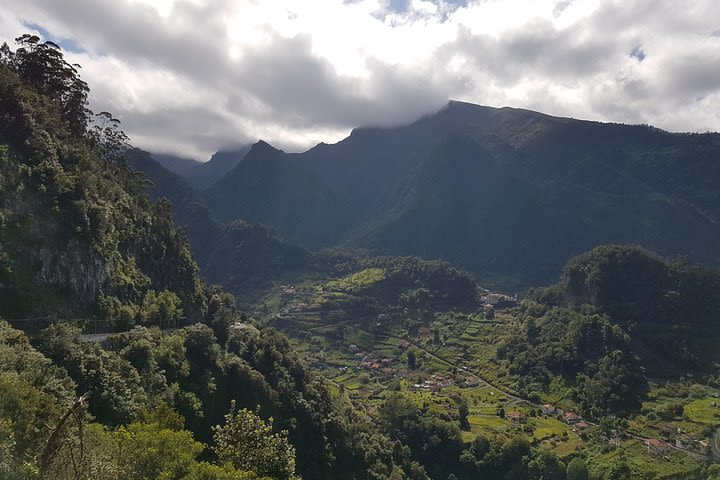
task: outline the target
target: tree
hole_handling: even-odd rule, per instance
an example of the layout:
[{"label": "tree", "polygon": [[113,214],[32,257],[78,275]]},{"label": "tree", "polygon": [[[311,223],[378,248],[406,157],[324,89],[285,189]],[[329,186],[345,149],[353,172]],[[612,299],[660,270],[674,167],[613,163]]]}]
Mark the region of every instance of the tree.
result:
[{"label": "tree", "polygon": [[647,380],[643,375],[636,359],[628,354],[618,350],[611,352],[600,360],[597,371],[592,377],[588,378],[582,375],[578,376],[581,381],[581,387],[578,391],[588,410],[594,415],[599,417],[608,413],[626,414],[633,411],[638,410],[648,390]]},{"label": "tree", "polygon": [[589,474],[585,463],[580,457],[576,457],[568,463],[566,470],[566,474],[567,480],[588,480]]},{"label": "tree", "polygon": [[182,315],[181,301],[175,293],[165,290],[158,293],[152,290],[146,294],[140,313],[141,317],[144,323],[153,325],[157,325],[161,327],[173,325],[179,320]]},{"label": "tree", "polygon": [[417,360],[415,351],[413,349],[409,349],[407,353],[407,364],[409,369],[414,371],[417,367]]},{"label": "tree", "polygon": [[246,409],[237,410],[233,400],[229,413],[225,415],[225,425],[213,427],[215,445],[214,450],[220,461],[230,463],[240,470],[250,470],[278,480],[285,480],[295,478],[295,448],[288,442],[287,431],[273,433],[273,422],[272,418],[267,422],[263,421],[258,415]]},{"label": "tree", "polygon": [[59,103],[62,116],[69,131],[75,135],[80,136],[86,133],[87,118],[89,111],[86,107],[89,89],[87,85],[80,77],[78,71],[79,66],[70,64],[64,60],[63,55],[58,45],[50,41],[42,42],[37,35],[25,34],[15,39],[19,47],[13,54],[5,44],[0,55],[0,62],[14,69],[22,80],[34,89]]},{"label": "tree", "polygon": [[460,428],[465,431],[470,431],[470,424],[468,419],[469,409],[467,403],[463,400],[458,407]]},{"label": "tree", "polygon": [[544,480],[566,480],[566,467],[554,454],[547,452],[539,452],[528,464],[528,469],[529,477],[533,479]]}]

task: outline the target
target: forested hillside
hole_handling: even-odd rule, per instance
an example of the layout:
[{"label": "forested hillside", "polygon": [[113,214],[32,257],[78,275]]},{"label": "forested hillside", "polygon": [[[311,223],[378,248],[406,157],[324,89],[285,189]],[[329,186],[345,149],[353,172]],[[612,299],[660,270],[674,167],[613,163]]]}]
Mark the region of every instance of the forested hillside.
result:
[{"label": "forested hillside", "polygon": [[638,243],[667,255],[687,254],[699,261],[720,262],[715,246],[720,238],[720,199],[714,186],[720,178],[720,137],[716,134],[674,134],[647,126],[608,124],[553,117],[530,111],[507,108],[498,109],[451,101],[443,110],[404,127],[355,129],[347,138],[333,145],[321,144],[302,154],[285,154],[269,147],[257,148],[205,194],[211,208],[224,220],[238,218],[267,224],[289,238],[310,247],[346,244],[380,253],[444,259],[471,270],[485,281],[517,289],[551,282],[557,270],[573,256],[603,243]]},{"label": "forested hillside", "polygon": [[[67,64],[56,45],[25,35],[14,52],[4,44],[0,67],[0,127],[2,223],[0,229],[2,315],[15,324],[28,327],[27,318],[42,316],[54,324],[31,338],[0,321],[0,477],[12,479],[140,479],[173,478],[194,479],[315,478],[384,478],[404,472],[424,479],[423,469],[402,452],[394,453],[391,441],[355,415],[299,360],[282,335],[251,322],[234,309],[232,297],[201,282],[184,235],[174,228],[168,201],[153,202],[146,196],[146,178],[128,167],[126,139],[109,113],[91,116],[85,108],[88,89],[75,68]],[[126,333],[87,340],[76,326],[62,323],[64,318],[82,326],[88,320],[94,328],[130,330]],[[188,327],[166,332],[157,329],[181,325]]]},{"label": "forested hillside", "polygon": [[321,183],[309,172],[281,151],[261,141],[256,143],[238,165],[203,195],[211,209],[218,217],[227,222],[237,219],[266,224],[275,228],[291,239],[303,239],[308,246],[315,248],[337,242],[350,220],[345,216],[348,212],[347,202],[341,194],[332,191],[330,187]]},{"label": "forested hillside", "polygon": [[200,319],[203,291],[195,265],[184,237],[173,227],[168,202],[151,203],[143,191],[143,179],[126,166],[122,153],[125,147],[125,139],[113,118],[105,112],[88,118],[86,111],[87,86],[53,45],[39,43],[37,37],[20,38],[20,48],[15,52],[3,47],[0,74],[0,98],[4,120],[0,125],[0,163],[0,205],[2,216],[0,227],[0,247],[2,251],[0,313],[17,317],[55,313],[62,316],[93,312],[101,298],[104,303],[132,308],[160,293],[182,304],[186,315],[194,319]]},{"label": "forested hillside", "polygon": [[[286,154],[264,143],[217,155],[203,182],[230,171],[211,188],[199,192],[143,151],[132,148],[112,114],[87,110],[88,87],[56,45],[25,34],[15,51],[3,44],[0,59],[0,479],[17,480],[315,480],[469,480],[479,478],[523,480],[711,479],[718,475],[718,439],[720,271],[706,264],[667,258],[637,245],[585,246],[618,238],[716,261],[716,135],[673,135],[650,128],[577,122],[524,111],[485,108],[454,102],[437,114],[398,129],[359,129],[337,145],[321,145],[302,155]],[[525,299],[488,290],[456,265],[466,265],[496,281],[518,286],[562,273],[557,284],[531,290]],[[307,250],[293,239],[315,246],[338,244],[369,249]],[[382,250],[419,256],[374,256]],[[446,257],[451,263],[418,257]]]}]

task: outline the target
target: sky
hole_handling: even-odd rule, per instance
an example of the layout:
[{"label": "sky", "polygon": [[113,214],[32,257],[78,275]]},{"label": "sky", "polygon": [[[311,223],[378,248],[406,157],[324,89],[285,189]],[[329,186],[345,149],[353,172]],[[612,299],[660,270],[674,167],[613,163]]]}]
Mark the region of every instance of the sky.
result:
[{"label": "sky", "polygon": [[628,123],[648,123],[670,131],[720,131],[720,8],[715,0],[136,0],[3,0],[0,10],[0,43],[32,31],[63,46],[70,63],[79,63],[91,89],[90,100],[92,110],[112,112],[136,146],[158,153],[169,153],[204,161],[216,150],[263,140],[288,151],[302,151],[320,142],[333,143],[347,136],[354,126],[398,126],[440,109],[451,99],[486,105],[525,108],[559,116]]}]

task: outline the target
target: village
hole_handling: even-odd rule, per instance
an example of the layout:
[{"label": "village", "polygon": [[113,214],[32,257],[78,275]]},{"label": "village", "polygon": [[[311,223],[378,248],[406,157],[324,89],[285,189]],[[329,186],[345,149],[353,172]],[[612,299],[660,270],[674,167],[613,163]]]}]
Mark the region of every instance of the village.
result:
[{"label": "village", "polygon": [[459,401],[468,402],[470,430],[462,435],[468,441],[480,434],[490,436],[506,434],[525,435],[532,442],[559,453],[576,449],[595,451],[606,457],[629,449],[637,456],[642,454],[649,470],[653,461],[663,462],[661,470],[689,468],[692,463],[686,458],[703,459],[712,454],[707,434],[699,429],[688,429],[670,422],[656,422],[600,428],[600,419],[585,419],[572,401],[549,398],[531,400],[516,396],[505,379],[484,380],[483,373],[500,371],[497,364],[488,364],[498,337],[512,318],[508,313],[518,303],[515,297],[489,291],[480,295],[478,309],[470,314],[450,311],[434,313],[431,319],[413,320],[414,312],[392,305],[371,313],[347,309],[342,317],[335,318],[337,310],[333,302],[346,300],[346,296],[325,285],[287,285],[276,286],[276,311],[284,330],[297,325],[298,348],[306,349],[308,363],[322,373],[371,419],[388,390],[401,391],[415,399],[422,408],[436,411],[451,418],[457,418]]}]

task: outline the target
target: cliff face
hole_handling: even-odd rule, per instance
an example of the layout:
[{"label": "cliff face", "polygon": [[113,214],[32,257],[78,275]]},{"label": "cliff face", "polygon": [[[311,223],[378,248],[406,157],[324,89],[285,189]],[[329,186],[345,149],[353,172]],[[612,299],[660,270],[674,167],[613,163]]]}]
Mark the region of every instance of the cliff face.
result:
[{"label": "cliff face", "polygon": [[74,240],[68,243],[67,248],[62,251],[52,251],[48,249],[43,249],[37,252],[36,260],[40,265],[40,270],[34,279],[38,284],[50,285],[67,286],[82,303],[89,303],[96,299],[103,289],[109,285],[111,277],[110,270],[107,265],[98,254],[82,247],[79,242]]},{"label": "cliff face", "polygon": [[17,63],[0,63],[0,235],[0,315],[18,317],[61,312],[70,315],[94,310],[100,297],[113,297],[120,305],[141,304],[148,292],[169,290],[182,300],[186,307],[193,304],[201,287],[196,266],[183,233],[174,228],[169,202],[164,201],[152,202],[145,193],[146,181],[143,176],[129,167],[124,159],[125,147],[122,135],[114,126],[99,128],[88,121],[85,115],[67,118],[68,105],[63,105],[65,94],[49,95],[44,86],[31,83],[14,67]]}]

